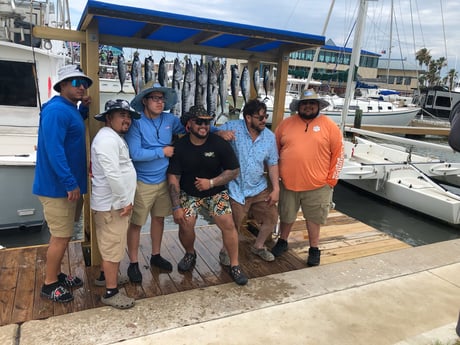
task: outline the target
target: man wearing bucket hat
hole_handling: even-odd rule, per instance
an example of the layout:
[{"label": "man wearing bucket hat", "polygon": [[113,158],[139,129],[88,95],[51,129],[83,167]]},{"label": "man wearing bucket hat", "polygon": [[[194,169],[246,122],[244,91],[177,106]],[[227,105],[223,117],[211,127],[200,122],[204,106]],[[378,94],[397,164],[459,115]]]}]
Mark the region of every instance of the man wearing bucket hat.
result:
[{"label": "man wearing bucket hat", "polygon": [[[37,157],[33,187],[33,193],[37,195],[43,206],[44,215],[51,235],[47,254],[44,285],[41,290],[41,295],[57,302],[70,302],[73,298],[73,294],[67,289],[83,286],[82,279],[61,272],[61,263],[69,242],[73,234],[75,216],[81,196],[87,192],[87,177],[85,127],[83,117],[87,116],[90,100],[85,94],[87,88],[91,86],[92,81],[77,65],[67,65],[59,69],[57,80],[53,87],[60,95],[55,96],[43,105],[40,115],[40,121],[38,133]],[[80,103],[79,110],[76,106]]]},{"label": "man wearing bucket hat", "polygon": [[212,118],[203,106],[195,105],[190,108],[189,112],[183,115],[187,120],[186,127],[189,133],[177,141],[174,155],[171,159],[168,170],[168,181],[174,220],[179,226],[179,239],[185,250],[185,254],[178,264],[178,270],[183,272],[192,270],[198,256],[194,248],[196,219],[201,208],[206,209],[221,231],[224,246],[230,258],[230,275],[237,285],[245,285],[248,279],[239,265],[238,256],[238,233],[233,221],[228,192],[226,188],[227,183],[237,177],[239,173],[239,162],[230,144],[219,136],[210,132],[210,122]]},{"label": "man wearing bucket hat", "polygon": [[172,264],[160,255],[161,245],[164,227],[164,217],[171,215],[171,204],[167,188],[166,173],[170,157],[174,154],[173,136],[179,134],[185,134],[185,130],[178,117],[166,111],[173,107],[177,101],[177,93],[172,89],[150,82],[141,90],[131,102],[131,106],[141,114],[141,118],[133,123],[125,136],[137,175],[137,184],[133,212],[128,231],[128,252],[130,263],[128,270],[128,275],[131,282],[138,283],[142,281],[142,275],[138,263],[138,257],[141,227],[145,224],[149,215],[151,216],[150,232],[152,245],[150,264],[168,272],[172,271]]},{"label": "man wearing bucket hat", "polygon": [[119,264],[125,254],[127,239],[127,232],[136,190],[136,172],[130,158],[127,144],[123,137],[131,125],[133,119],[140,119],[140,114],[130,107],[129,101],[120,99],[106,101],[104,112],[95,116],[95,119],[104,122],[105,126],[98,131],[91,145],[91,171],[92,175],[91,208],[96,227],[97,240],[102,259],[100,279],[96,279],[95,283],[106,287],[106,293],[101,298],[102,303],[121,309],[131,308],[134,304],[134,300],[119,292],[117,285],[128,282],[127,276],[118,278]]},{"label": "man wearing bucket hat", "polygon": [[280,157],[279,163],[280,175],[280,196],[278,205],[280,218],[280,236],[272,251],[275,256],[279,256],[288,249],[288,237],[296,218],[300,206],[306,222],[310,246],[307,261],[307,266],[316,266],[320,264],[320,252],[319,248],[320,226],[326,222],[329,211],[332,205],[333,187],[337,184],[340,171],[343,164],[343,145],[342,134],[337,125],[329,118],[319,112],[330,104],[321,98],[312,90],[305,90],[300,99],[293,102],[292,106],[298,113],[283,120],[275,130],[275,134]]}]

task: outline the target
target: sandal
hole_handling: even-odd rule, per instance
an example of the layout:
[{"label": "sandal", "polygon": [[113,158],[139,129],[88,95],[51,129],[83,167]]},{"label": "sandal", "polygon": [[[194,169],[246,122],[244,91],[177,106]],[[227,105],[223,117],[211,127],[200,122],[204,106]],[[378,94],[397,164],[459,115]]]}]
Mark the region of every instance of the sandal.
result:
[{"label": "sandal", "polygon": [[[118,286],[126,284],[129,282],[129,278],[126,276],[122,275],[118,275],[117,282]],[[105,280],[95,279],[94,281],[94,285],[97,286],[101,287],[105,287]]]},{"label": "sandal", "polygon": [[107,298],[103,296],[101,298],[101,302],[106,305],[111,306],[118,309],[127,309],[133,307],[135,303],[135,300],[125,295],[120,292],[119,292],[114,295],[110,297]]}]

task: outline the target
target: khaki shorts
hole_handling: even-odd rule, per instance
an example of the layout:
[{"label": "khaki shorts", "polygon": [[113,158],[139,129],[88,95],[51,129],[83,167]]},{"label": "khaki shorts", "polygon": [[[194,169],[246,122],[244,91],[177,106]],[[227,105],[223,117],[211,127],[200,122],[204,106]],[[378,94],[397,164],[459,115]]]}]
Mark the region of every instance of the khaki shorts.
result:
[{"label": "khaki shorts", "polygon": [[66,198],[54,198],[39,196],[39,199],[42,204],[45,218],[51,235],[55,237],[65,238],[72,237],[74,233],[74,226],[76,210],[78,205],[78,201],[70,201]]},{"label": "khaki shorts", "polygon": [[120,216],[120,210],[104,211],[98,211],[92,210],[93,217],[95,222],[97,241],[101,256],[104,261],[115,262],[120,262],[124,257],[127,244],[127,234],[130,216]]},{"label": "khaki shorts", "polygon": [[131,223],[142,226],[146,223],[149,213],[151,217],[165,217],[172,214],[172,207],[166,180],[159,184],[146,184],[138,180],[137,183],[133,211],[131,218]]},{"label": "khaki shorts", "polygon": [[315,190],[298,192],[285,189],[283,183],[280,183],[280,196],[278,205],[278,209],[280,217],[280,222],[287,223],[292,223],[296,220],[299,207],[301,208],[305,219],[317,224],[325,224],[330,210],[332,206],[332,201],[333,189],[328,184]]},{"label": "khaki shorts", "polygon": [[245,217],[246,216],[251,219],[255,219],[257,223],[262,224],[267,224],[274,228],[278,221],[278,213],[276,205],[269,206],[267,200],[270,193],[268,188],[257,195],[252,197],[247,197],[245,200],[245,204],[241,204],[230,198],[231,205],[233,218],[235,224],[238,230],[240,228]]}]

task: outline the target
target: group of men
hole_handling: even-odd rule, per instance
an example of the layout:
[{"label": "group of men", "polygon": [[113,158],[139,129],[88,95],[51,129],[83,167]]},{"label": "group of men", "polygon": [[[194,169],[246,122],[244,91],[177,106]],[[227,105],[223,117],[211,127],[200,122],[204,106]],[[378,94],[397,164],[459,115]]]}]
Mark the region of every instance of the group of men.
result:
[{"label": "group of men", "polygon": [[[208,213],[222,232],[223,246],[219,254],[220,263],[228,267],[232,279],[239,285],[245,285],[249,280],[238,262],[238,229],[246,217],[257,221],[259,231],[250,252],[269,262],[287,251],[289,234],[300,207],[305,218],[310,244],[307,266],[315,266],[320,264],[319,236],[321,224],[325,224],[332,201],[332,193],[343,163],[343,146],[341,132],[335,123],[319,111],[328,104],[308,89],[296,103],[297,114],[282,121],[274,133],[266,127],[267,111],[266,104],[256,99],[248,101],[243,108],[243,119],[230,121],[217,128],[211,125],[212,118],[203,106],[194,105],[180,118],[168,112],[178,99],[174,90],[150,83],[130,102],[120,99],[107,101],[104,112],[94,117],[106,124],[97,133],[91,145],[91,211],[95,222],[98,245],[102,256],[101,274],[94,284],[107,287],[101,302],[122,309],[132,307],[135,301],[118,291],[118,286],[129,281],[136,283],[142,282],[142,272],[138,262],[140,232],[149,215],[151,219],[150,232],[152,247],[150,264],[166,272],[173,271],[172,264],[160,254],[165,217],[171,214],[179,227],[179,239],[186,253],[176,266],[180,272],[192,271],[198,255],[194,247],[196,219],[202,210]],[[84,92],[93,82],[76,65],[60,68],[54,89],[60,93],[44,105],[40,118],[36,173],[33,190],[40,198],[51,235],[47,254],[46,277],[40,294],[56,302],[67,302],[74,299],[70,289],[82,286],[82,279],[60,272],[61,261],[73,232],[73,223],[79,199],[87,192],[87,176],[84,120],[88,115],[89,99]],[[273,248],[269,249],[264,244],[280,220],[280,237]],[[126,277],[117,272],[127,246],[130,263]]]}]

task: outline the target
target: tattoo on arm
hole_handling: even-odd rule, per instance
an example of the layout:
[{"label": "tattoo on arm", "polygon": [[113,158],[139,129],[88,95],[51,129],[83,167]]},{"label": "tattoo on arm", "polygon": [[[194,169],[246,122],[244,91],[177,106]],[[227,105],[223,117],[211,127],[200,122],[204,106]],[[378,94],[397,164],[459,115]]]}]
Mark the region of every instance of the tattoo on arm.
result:
[{"label": "tattoo on arm", "polygon": [[224,170],[221,174],[214,178],[213,177],[213,182],[214,186],[226,185],[228,182],[234,179],[239,175],[240,170],[238,167],[237,169],[231,170]]},{"label": "tattoo on arm", "polygon": [[178,175],[168,174],[168,188],[172,204],[173,207],[181,205],[180,200],[180,187],[179,183],[180,179],[180,175]]}]

